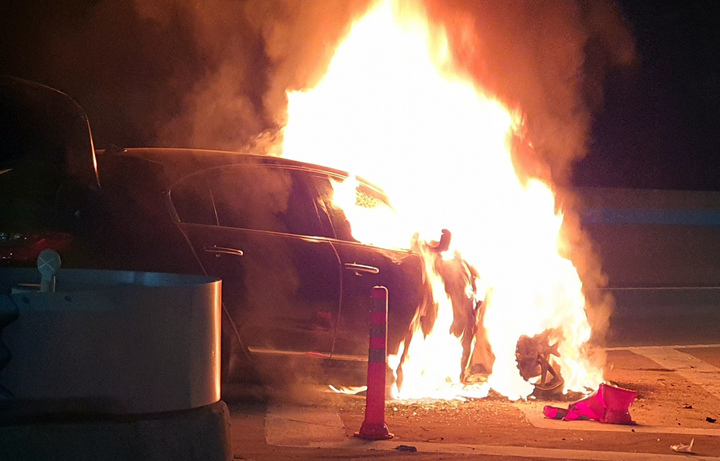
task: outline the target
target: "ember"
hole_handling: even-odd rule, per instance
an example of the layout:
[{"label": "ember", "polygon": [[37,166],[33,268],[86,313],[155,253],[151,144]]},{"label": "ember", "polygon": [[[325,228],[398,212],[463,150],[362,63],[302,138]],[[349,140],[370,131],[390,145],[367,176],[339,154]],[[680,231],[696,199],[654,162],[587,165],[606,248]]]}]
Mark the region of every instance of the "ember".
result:
[{"label": "ember", "polygon": [[[421,2],[386,1],[375,4],[353,27],[338,47],[323,79],[314,88],[288,94],[287,124],[284,130],[283,155],[305,161],[336,166],[382,184],[394,202],[396,215],[381,217],[383,225],[378,227],[367,209],[356,210],[355,187],[349,181],[336,187],[335,200],[352,223],[353,236],[362,242],[388,247],[412,248],[424,256],[424,276],[433,296],[417,311],[412,329],[390,364],[397,371],[397,398],[451,398],[462,395],[487,396],[490,388],[512,399],[525,398],[535,387],[525,379],[541,373],[540,386],[562,386],[563,391],[587,392],[603,381],[602,372],[587,359],[585,347],[591,332],[586,315],[582,283],[572,262],[559,254],[559,248],[570,245],[560,231],[564,219],[547,178],[536,178],[512,161],[515,149],[522,149],[522,156],[533,156],[532,143],[526,139],[522,111],[505,107],[456,66],[443,28],[430,24]],[[463,382],[472,371],[484,373],[487,379],[470,390]],[[521,340],[554,331],[552,347],[544,341]],[[437,240],[442,228],[452,229],[453,234]]]}]

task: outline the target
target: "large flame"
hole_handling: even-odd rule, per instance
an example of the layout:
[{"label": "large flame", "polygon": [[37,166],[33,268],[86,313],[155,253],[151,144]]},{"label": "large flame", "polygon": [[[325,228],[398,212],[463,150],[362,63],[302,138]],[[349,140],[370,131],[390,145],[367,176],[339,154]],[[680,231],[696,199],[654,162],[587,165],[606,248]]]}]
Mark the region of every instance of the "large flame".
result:
[{"label": "large flame", "polygon": [[[443,28],[430,25],[420,3],[383,0],[353,25],[348,36],[339,45],[326,74],[314,89],[288,93],[288,118],[284,133],[283,156],[341,168],[381,184],[393,201],[397,217],[370,217],[367,209],[354,209],[354,185],[344,184],[346,191],[336,190],[335,201],[351,196],[341,204],[352,224],[353,234],[360,241],[386,247],[410,247],[411,235],[418,234],[421,242],[436,239],[443,227],[452,230],[452,246],[446,255],[460,255],[478,271],[484,286],[492,288],[492,296],[485,304],[484,324],[495,360],[483,392],[489,387],[513,399],[529,396],[534,387],[520,376],[515,356],[518,339],[556,328],[560,355],[556,361],[565,380],[565,390],[586,391],[602,382],[602,371],[589,364],[582,354],[590,336],[581,281],[572,262],[558,255],[559,231],[563,221],[550,186],[538,179],[519,179],[510,152],[522,129],[521,111],[510,110],[484,92],[476,81],[456,70]],[[449,333],[453,311],[436,268],[437,255],[427,251],[425,269],[439,313],[431,333],[426,337],[417,329],[402,366],[403,382],[399,398],[431,397],[452,398],[459,390],[461,341]]]}]

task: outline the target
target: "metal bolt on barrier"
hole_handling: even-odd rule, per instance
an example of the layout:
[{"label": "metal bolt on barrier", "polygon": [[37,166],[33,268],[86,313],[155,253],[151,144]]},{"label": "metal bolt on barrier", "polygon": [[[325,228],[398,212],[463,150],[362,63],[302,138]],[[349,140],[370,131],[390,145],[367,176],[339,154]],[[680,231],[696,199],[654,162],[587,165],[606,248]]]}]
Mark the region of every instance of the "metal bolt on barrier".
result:
[{"label": "metal bolt on barrier", "polygon": [[369,440],[381,440],[393,438],[393,434],[389,432],[385,420],[385,402],[387,359],[387,331],[388,289],[383,286],[377,286],[372,289],[371,295],[372,301],[370,314],[370,342],[369,346],[365,418],[358,433],[354,433],[357,437]]}]

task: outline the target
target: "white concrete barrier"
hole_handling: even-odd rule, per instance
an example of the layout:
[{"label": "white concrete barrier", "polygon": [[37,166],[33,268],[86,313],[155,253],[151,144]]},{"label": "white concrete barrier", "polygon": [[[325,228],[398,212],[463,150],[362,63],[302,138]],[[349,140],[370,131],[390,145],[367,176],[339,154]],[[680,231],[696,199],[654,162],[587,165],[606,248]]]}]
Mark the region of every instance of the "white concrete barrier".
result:
[{"label": "white concrete barrier", "polygon": [[0,405],[0,413],[27,414],[68,413],[137,414],[184,410],[212,404],[220,400],[220,341],[221,281],[215,278],[155,273],[82,270],[60,270],[57,275],[56,292],[41,292],[29,284],[38,283],[39,275],[36,269],[0,269],[0,310],[16,309],[17,317],[0,330],[0,338],[10,355],[5,367],[0,369],[0,385],[6,392],[4,410]]}]

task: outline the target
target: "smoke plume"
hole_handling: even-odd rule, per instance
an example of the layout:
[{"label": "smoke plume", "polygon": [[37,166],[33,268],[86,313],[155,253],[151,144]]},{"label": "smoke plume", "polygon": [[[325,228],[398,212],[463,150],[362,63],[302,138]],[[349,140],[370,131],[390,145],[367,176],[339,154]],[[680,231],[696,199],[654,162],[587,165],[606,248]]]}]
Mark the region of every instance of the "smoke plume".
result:
[{"label": "smoke plume", "polygon": [[233,149],[239,149],[253,136],[266,129],[282,125],[286,106],[285,91],[311,87],[321,77],[338,41],[351,25],[351,19],[361,14],[367,6],[367,1],[323,2],[319,1],[301,2],[289,0],[250,0],[246,1],[216,0],[192,4],[181,1],[136,1],[138,15],[167,27],[173,27],[179,20],[188,26],[198,53],[205,63],[205,69],[182,99],[185,108],[158,130],[157,143]]},{"label": "smoke plume", "polygon": [[633,39],[616,5],[608,1],[586,2],[515,0],[508,2],[480,2],[468,0],[428,0],[429,12],[445,25],[458,63],[481,85],[512,108],[520,108],[527,117],[528,137],[534,145],[534,149],[549,166],[555,183],[564,183],[572,163],[586,154],[592,112],[602,105],[602,87],[605,73],[613,67],[632,64],[635,55]]},{"label": "smoke plume", "polygon": [[[9,1],[2,9],[8,26],[4,35],[0,72],[39,81],[71,94],[88,112],[100,148],[113,143],[125,147],[155,145],[239,149],[258,132],[284,124],[285,91],[312,87],[322,76],[339,40],[368,8],[372,0],[301,1],[287,0],[212,0],[202,1],[160,0],[59,2],[54,7],[35,0],[17,2]],[[520,107],[527,115],[528,132],[536,151],[549,164],[555,182],[563,182],[572,162],[585,154],[592,112],[602,104],[603,74],[613,67],[630,64],[634,58],[633,40],[617,6],[610,1],[559,1],[517,0],[506,2],[483,2],[468,0],[426,0],[430,15],[446,27],[457,62],[480,84],[512,107]]]}]

